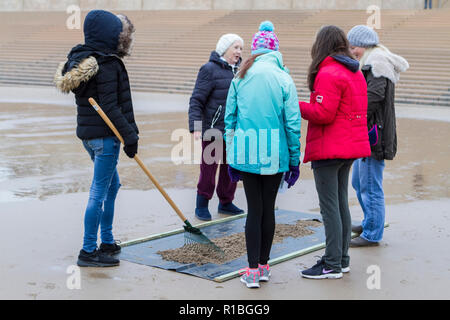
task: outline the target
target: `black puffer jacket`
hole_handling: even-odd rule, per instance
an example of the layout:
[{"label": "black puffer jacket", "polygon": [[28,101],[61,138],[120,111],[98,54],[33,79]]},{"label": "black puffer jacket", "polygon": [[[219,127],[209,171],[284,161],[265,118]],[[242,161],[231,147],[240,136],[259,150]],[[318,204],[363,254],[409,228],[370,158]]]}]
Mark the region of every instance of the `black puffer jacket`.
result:
[{"label": "black puffer jacket", "polygon": [[73,91],[77,106],[77,127],[76,132],[78,137],[83,140],[112,136],[114,134],[90,104],[88,100],[90,97],[94,98],[115,126],[124,139],[125,145],[135,144],[138,140],[138,129],[135,122],[128,74],[117,49],[121,45],[118,40],[125,41],[122,25],[121,19],[110,13],[101,10],[91,11],[86,18],[84,28],[86,44],[74,47],[69,54],[66,62],[60,64],[54,79],[57,88],[66,93]]},{"label": "black puffer jacket", "polygon": [[[215,51],[212,51],[209,62],[204,65],[200,68],[192,95],[190,99],[189,114],[189,128],[190,132],[194,132],[194,121],[202,121],[202,131],[203,133],[212,126],[224,133],[224,118],[226,103],[229,87],[234,76],[237,71],[237,67],[234,68],[220,58],[219,54]],[[218,119],[213,125],[212,122],[216,118]]]},{"label": "black puffer jacket", "polygon": [[371,157],[377,160],[393,160],[397,151],[397,143],[396,120],[394,104],[395,94],[395,86],[392,81],[385,77],[375,77],[371,70],[371,66],[363,66],[362,71],[366,79],[368,90],[368,110],[367,114],[369,131],[376,123],[378,130],[378,143],[374,146],[371,147],[372,151]]}]

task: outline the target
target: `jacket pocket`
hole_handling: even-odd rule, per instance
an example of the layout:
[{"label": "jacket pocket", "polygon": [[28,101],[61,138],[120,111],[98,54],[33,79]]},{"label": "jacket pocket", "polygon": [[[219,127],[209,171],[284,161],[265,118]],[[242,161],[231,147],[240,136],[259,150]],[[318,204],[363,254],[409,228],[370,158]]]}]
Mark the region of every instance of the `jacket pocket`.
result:
[{"label": "jacket pocket", "polygon": [[94,153],[95,155],[99,155],[103,154],[103,138],[94,138],[96,139],[91,139],[86,141],[86,142],[89,147]]}]

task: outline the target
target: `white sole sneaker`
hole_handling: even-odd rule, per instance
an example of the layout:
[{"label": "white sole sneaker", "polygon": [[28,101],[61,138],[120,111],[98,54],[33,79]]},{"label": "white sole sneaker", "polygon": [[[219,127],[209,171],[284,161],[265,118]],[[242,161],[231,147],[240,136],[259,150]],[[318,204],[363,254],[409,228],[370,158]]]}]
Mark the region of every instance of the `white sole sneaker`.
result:
[{"label": "white sole sneaker", "polygon": [[260,274],[259,281],[266,282],[268,282],[270,278],[271,274],[270,269],[268,273],[269,274],[264,275],[265,272],[261,269],[260,270]]},{"label": "white sole sneaker", "polygon": [[267,276],[260,276],[260,279],[259,280],[263,282],[268,282],[270,278],[270,274]]},{"label": "white sole sneaker", "polygon": [[350,267],[345,267],[347,268],[341,268],[341,271],[342,273],[346,273],[350,272]]},{"label": "white sole sneaker", "polygon": [[324,274],[316,276],[306,275],[302,273],[304,272],[300,272],[303,278],[304,277],[310,279],[338,279],[343,277],[342,271],[341,273],[334,273]]},{"label": "white sole sneaker", "polygon": [[259,271],[259,281],[266,282],[268,282],[270,278],[271,274],[271,273],[270,269],[266,263],[266,265],[262,265],[260,263],[258,267]]},{"label": "white sole sneaker", "polygon": [[250,283],[245,280],[244,280],[241,276],[240,281],[243,283],[249,288],[260,288],[260,284],[255,282]]}]

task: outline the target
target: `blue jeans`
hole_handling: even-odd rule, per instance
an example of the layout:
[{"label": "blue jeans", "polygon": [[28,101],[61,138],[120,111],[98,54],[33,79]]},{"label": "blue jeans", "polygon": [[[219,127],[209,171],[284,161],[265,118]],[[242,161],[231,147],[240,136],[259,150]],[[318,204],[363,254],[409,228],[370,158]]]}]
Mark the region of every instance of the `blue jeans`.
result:
[{"label": "blue jeans", "polygon": [[362,238],[372,242],[379,242],[382,238],[384,230],[385,218],[385,203],[383,187],[383,173],[385,165],[384,160],[380,161],[369,157],[368,158],[358,159],[353,163],[352,185],[356,192],[360,204],[364,213],[364,219],[362,222],[363,233],[361,235]]},{"label": "blue jeans", "polygon": [[425,4],[424,9],[427,9],[427,7],[430,9],[432,9],[432,0],[425,0]]},{"label": "blue jeans", "polygon": [[94,163],[94,175],[90,190],[89,199],[85,213],[84,224],[85,230],[84,235],[83,250],[87,252],[93,252],[97,247],[97,237],[99,226],[101,227],[101,239],[103,243],[108,244],[114,243],[114,239],[112,233],[112,226],[114,214],[114,205],[116,196],[121,185],[116,167],[117,166],[120,149],[120,141],[114,137],[107,137],[89,140],[83,140],[83,144]]}]

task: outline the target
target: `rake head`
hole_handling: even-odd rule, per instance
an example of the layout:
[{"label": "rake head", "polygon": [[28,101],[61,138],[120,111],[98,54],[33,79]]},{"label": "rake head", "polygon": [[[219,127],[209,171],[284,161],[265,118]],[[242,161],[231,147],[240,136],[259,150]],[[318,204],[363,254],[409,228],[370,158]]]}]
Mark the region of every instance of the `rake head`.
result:
[{"label": "rake head", "polygon": [[195,250],[204,251],[205,249],[213,254],[219,255],[221,257],[225,257],[225,252],[203,234],[199,229],[192,226],[189,222],[185,221],[186,225],[184,227],[185,230],[184,235],[185,245],[189,245]]}]

